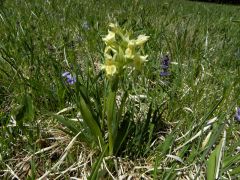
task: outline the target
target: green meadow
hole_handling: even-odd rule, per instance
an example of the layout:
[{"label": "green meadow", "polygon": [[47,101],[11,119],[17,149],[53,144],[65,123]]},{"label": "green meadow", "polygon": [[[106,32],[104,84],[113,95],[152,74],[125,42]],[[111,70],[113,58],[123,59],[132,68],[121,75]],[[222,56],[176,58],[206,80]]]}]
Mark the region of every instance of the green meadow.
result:
[{"label": "green meadow", "polygon": [[0,179],[147,179],[171,180],[180,179],[240,179],[240,112],[236,112],[240,105],[240,6],[199,2],[183,0],[127,0],[123,1],[109,0],[34,0],[2,0],[0,4]]}]

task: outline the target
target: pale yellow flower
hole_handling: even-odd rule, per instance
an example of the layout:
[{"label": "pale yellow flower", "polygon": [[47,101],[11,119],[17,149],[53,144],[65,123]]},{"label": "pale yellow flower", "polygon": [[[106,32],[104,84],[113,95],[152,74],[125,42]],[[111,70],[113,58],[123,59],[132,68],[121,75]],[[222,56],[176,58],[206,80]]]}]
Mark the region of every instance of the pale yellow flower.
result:
[{"label": "pale yellow flower", "polygon": [[117,53],[117,51],[113,48],[109,46],[106,46],[104,53],[104,55],[105,59],[110,60],[108,59],[115,60]]},{"label": "pale yellow flower", "polygon": [[109,30],[108,31],[108,35],[106,35],[103,39],[102,37],[103,41],[107,44],[110,44],[114,42],[115,40],[115,33]]},{"label": "pale yellow flower", "polygon": [[134,51],[135,44],[134,46],[135,42],[132,40],[131,39],[128,43],[128,46],[126,50],[125,51],[125,57],[131,59],[135,58],[134,57],[134,55],[135,51],[134,53],[135,49]]},{"label": "pale yellow flower", "polygon": [[105,70],[107,75],[110,76],[108,75],[112,76],[117,72],[117,68],[116,65],[113,64],[112,61],[105,61],[107,62],[103,65],[101,65],[101,69],[103,70],[104,69]]},{"label": "pale yellow flower", "polygon": [[135,40],[136,44],[137,45],[142,45],[148,40],[150,36],[143,35],[139,35],[136,41]]},{"label": "pale yellow flower", "polygon": [[132,48],[127,48],[125,51],[125,57],[131,59],[134,57],[133,51]]},{"label": "pale yellow flower", "polygon": [[129,43],[131,41],[130,38],[130,34],[128,33],[123,34],[125,35],[121,34],[123,35],[121,36],[123,41]]},{"label": "pale yellow flower", "polygon": [[118,30],[119,29],[118,24],[110,23],[109,25],[112,29],[114,33],[115,31],[115,34]]},{"label": "pale yellow flower", "polygon": [[146,56],[138,56],[140,57],[140,61],[143,62],[147,62],[147,59],[148,55],[144,55]]},{"label": "pale yellow flower", "polygon": [[137,70],[140,70],[142,66],[143,63],[147,61],[147,59],[148,55],[144,56],[136,55],[134,58],[134,65]]},{"label": "pale yellow flower", "polygon": [[131,33],[127,31],[125,31],[125,29],[120,28],[118,24],[110,23],[109,25],[110,29],[108,30],[108,34],[104,37],[102,38],[106,45],[104,52],[104,56],[105,62],[101,67],[106,73],[107,76],[113,76],[117,74],[122,73],[124,69],[130,66],[137,70],[141,70],[142,64],[146,61],[148,56],[145,56],[141,53],[143,53],[143,46],[146,41],[148,41],[149,37],[149,36],[144,35],[140,35],[135,39],[130,39]]}]

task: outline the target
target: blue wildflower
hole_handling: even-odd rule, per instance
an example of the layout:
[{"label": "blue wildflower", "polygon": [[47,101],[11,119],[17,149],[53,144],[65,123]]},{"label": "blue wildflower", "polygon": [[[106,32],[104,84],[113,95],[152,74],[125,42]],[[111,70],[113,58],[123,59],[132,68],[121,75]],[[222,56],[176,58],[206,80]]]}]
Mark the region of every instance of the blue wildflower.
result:
[{"label": "blue wildflower", "polygon": [[240,107],[238,107],[235,115],[235,120],[239,121],[240,123]]},{"label": "blue wildflower", "polygon": [[169,76],[170,74],[169,70],[168,72],[170,61],[168,55],[164,56],[161,63],[161,67],[163,71],[161,73],[160,71],[160,76]]},{"label": "blue wildflower", "polygon": [[66,78],[67,83],[71,85],[75,83],[76,81],[76,77],[75,76],[71,76],[73,75],[69,72],[67,71],[63,73],[62,76],[62,77]]}]

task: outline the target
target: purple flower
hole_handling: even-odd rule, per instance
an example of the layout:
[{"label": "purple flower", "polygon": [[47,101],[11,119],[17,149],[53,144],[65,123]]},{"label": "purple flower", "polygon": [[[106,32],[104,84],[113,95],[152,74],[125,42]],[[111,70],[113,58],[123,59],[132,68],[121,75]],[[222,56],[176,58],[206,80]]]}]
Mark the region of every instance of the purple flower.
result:
[{"label": "purple flower", "polygon": [[167,55],[165,56],[164,56],[161,62],[161,67],[163,71],[161,73],[160,71],[160,76],[169,76],[170,75],[170,71],[169,73],[168,70],[170,62],[168,55]]},{"label": "purple flower", "polygon": [[239,121],[240,123],[240,107],[238,107],[235,115],[235,120]]},{"label": "purple flower", "polygon": [[166,71],[164,72],[160,72],[160,76],[163,76],[161,77],[165,76],[169,76],[170,74],[171,73]]},{"label": "purple flower", "polygon": [[67,71],[63,73],[62,76],[62,77],[66,78],[67,83],[71,85],[75,83],[76,81],[76,77],[71,75],[71,73]]},{"label": "purple flower", "polygon": [[166,65],[162,65],[162,67],[161,65],[162,69],[168,69],[170,67]]},{"label": "purple flower", "polygon": [[167,66],[168,68],[170,61],[168,55],[164,56],[166,57],[163,57],[162,61],[162,65]]}]

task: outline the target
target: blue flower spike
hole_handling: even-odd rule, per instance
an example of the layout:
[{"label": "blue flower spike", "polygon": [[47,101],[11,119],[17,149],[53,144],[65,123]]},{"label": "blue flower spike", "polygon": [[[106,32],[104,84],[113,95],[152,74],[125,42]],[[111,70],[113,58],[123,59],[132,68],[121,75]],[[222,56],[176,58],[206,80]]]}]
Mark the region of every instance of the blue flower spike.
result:
[{"label": "blue flower spike", "polygon": [[165,76],[169,76],[170,74],[170,72],[168,70],[170,62],[170,60],[168,56],[169,55],[165,55],[162,60],[161,63],[161,67],[163,71],[161,73],[160,71],[160,76],[164,77]]},{"label": "blue flower spike", "polygon": [[236,119],[239,123],[240,121],[240,107],[238,107],[235,115],[235,121]]},{"label": "blue flower spike", "polygon": [[62,77],[66,78],[66,82],[71,85],[73,85],[76,81],[76,77],[75,76],[71,76],[73,75],[69,72],[67,71],[63,73],[62,72]]}]

